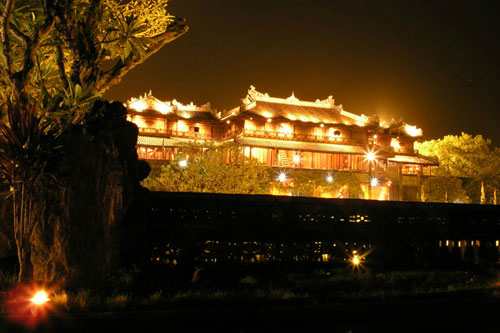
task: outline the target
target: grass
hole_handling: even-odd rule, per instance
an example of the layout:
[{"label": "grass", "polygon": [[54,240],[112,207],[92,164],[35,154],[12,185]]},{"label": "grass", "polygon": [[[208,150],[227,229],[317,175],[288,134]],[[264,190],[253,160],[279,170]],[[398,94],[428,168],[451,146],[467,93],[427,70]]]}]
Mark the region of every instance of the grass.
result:
[{"label": "grass", "polygon": [[[217,307],[316,304],[351,301],[465,296],[463,295],[479,295],[491,297],[500,297],[500,269],[485,268],[470,270],[396,271],[373,271],[369,269],[355,270],[350,267],[324,267],[261,265],[235,267],[214,266],[205,268],[196,283],[192,282],[192,272],[187,270],[156,268],[132,269],[122,271],[98,288],[55,293],[51,297],[54,306],[62,311],[78,312],[93,311],[107,311]],[[12,275],[0,271],[0,284],[5,291],[15,285]]]}]

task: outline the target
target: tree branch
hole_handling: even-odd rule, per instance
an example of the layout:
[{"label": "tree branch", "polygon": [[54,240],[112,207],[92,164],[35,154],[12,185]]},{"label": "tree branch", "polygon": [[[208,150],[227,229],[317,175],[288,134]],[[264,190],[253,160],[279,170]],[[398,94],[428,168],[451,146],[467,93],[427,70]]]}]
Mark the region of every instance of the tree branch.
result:
[{"label": "tree branch", "polygon": [[96,91],[102,93],[110,87],[120,82],[122,77],[129,71],[142,63],[168,43],[178,38],[187,32],[189,28],[185,24],[183,19],[176,18],[174,22],[168,26],[167,30],[164,33],[153,38],[153,43],[147,51],[145,56],[141,58],[140,56],[131,54],[124,62],[120,60],[109,70],[102,74],[96,85]]},{"label": "tree branch", "polygon": [[14,74],[16,92],[18,93],[20,98],[27,101],[27,95],[26,88],[29,81],[33,72],[34,67],[35,63],[35,55],[37,51],[42,40],[47,36],[51,29],[54,23],[54,16],[51,10],[47,9],[46,16],[43,24],[35,30],[32,39],[28,39],[26,47],[24,54],[23,64],[23,68],[19,71]]},{"label": "tree branch", "polygon": [[61,44],[57,44],[56,49],[56,60],[58,68],[60,80],[65,89],[66,88],[68,87],[68,82],[66,73],[65,69],[64,58],[64,54],[62,49]]},{"label": "tree branch", "polygon": [[4,55],[6,59],[7,71],[9,73],[9,77],[12,77],[13,73],[13,64],[11,50],[11,46],[8,35],[10,24],[10,18],[14,5],[14,0],[7,0],[5,7],[5,13],[0,17],[2,27],[0,36],[2,44],[4,45],[3,50],[4,48]]}]

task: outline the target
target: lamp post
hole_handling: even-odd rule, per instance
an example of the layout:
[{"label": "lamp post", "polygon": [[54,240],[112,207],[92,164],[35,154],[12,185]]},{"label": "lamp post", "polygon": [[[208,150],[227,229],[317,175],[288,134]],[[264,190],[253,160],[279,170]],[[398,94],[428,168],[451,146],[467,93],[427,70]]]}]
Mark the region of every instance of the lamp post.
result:
[{"label": "lamp post", "polygon": [[377,179],[372,177],[372,163],[376,158],[376,156],[374,152],[373,151],[369,151],[366,155],[366,160],[368,160],[369,164],[369,171],[368,169],[369,177],[369,181],[368,185],[369,189],[369,198],[371,201],[372,197],[372,188],[373,186],[377,186],[378,182]]}]

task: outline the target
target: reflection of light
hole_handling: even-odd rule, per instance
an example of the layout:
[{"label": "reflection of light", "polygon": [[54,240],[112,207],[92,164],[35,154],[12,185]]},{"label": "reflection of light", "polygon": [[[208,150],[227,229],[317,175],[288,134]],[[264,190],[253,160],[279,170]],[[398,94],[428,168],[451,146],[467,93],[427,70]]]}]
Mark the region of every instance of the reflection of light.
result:
[{"label": "reflection of light", "polygon": [[370,152],[366,153],[366,159],[369,161],[374,161],[376,157],[376,156],[374,152]]},{"label": "reflection of light", "polygon": [[373,177],[370,181],[371,186],[378,186],[379,183],[377,178],[375,177]]},{"label": "reflection of light", "polygon": [[279,172],[278,179],[281,182],[285,182],[287,178],[286,173],[282,172],[280,174]]},{"label": "reflection of light", "polygon": [[183,160],[179,161],[179,166],[183,168],[187,167],[187,160]]},{"label": "reflection of light", "polygon": [[329,174],[326,178],[327,182],[329,182],[329,183],[333,182],[333,177],[330,175]]},{"label": "reflection of light", "polygon": [[43,291],[39,291],[29,300],[33,303],[37,305],[41,305],[49,301],[50,300],[48,297],[48,296],[45,291],[41,290]]}]

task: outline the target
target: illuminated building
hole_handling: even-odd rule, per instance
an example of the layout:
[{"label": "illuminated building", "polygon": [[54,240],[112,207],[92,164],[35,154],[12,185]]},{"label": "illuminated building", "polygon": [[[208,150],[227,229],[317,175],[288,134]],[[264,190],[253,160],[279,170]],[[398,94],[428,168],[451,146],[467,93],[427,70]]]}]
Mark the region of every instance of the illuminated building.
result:
[{"label": "illuminated building", "polygon": [[246,97],[242,99],[240,105],[228,111],[218,112],[210,107],[209,103],[201,106],[185,105],[175,101],[162,102],[150,94],[127,101],[129,119],[139,127],[138,152],[140,159],[171,160],[177,153],[179,145],[195,140],[199,142],[221,142],[234,141],[242,146],[245,155],[279,170],[300,169],[322,172],[326,175],[333,172],[350,172],[360,176],[364,198],[384,200],[419,200],[422,177],[429,176],[437,162],[418,154],[413,147],[416,140],[422,137],[422,129],[402,123],[388,125],[380,123],[377,117],[360,116],[346,111],[330,97],[312,102],[298,100],[293,94],[286,99],[271,97],[267,94],[258,92],[252,85]]}]

